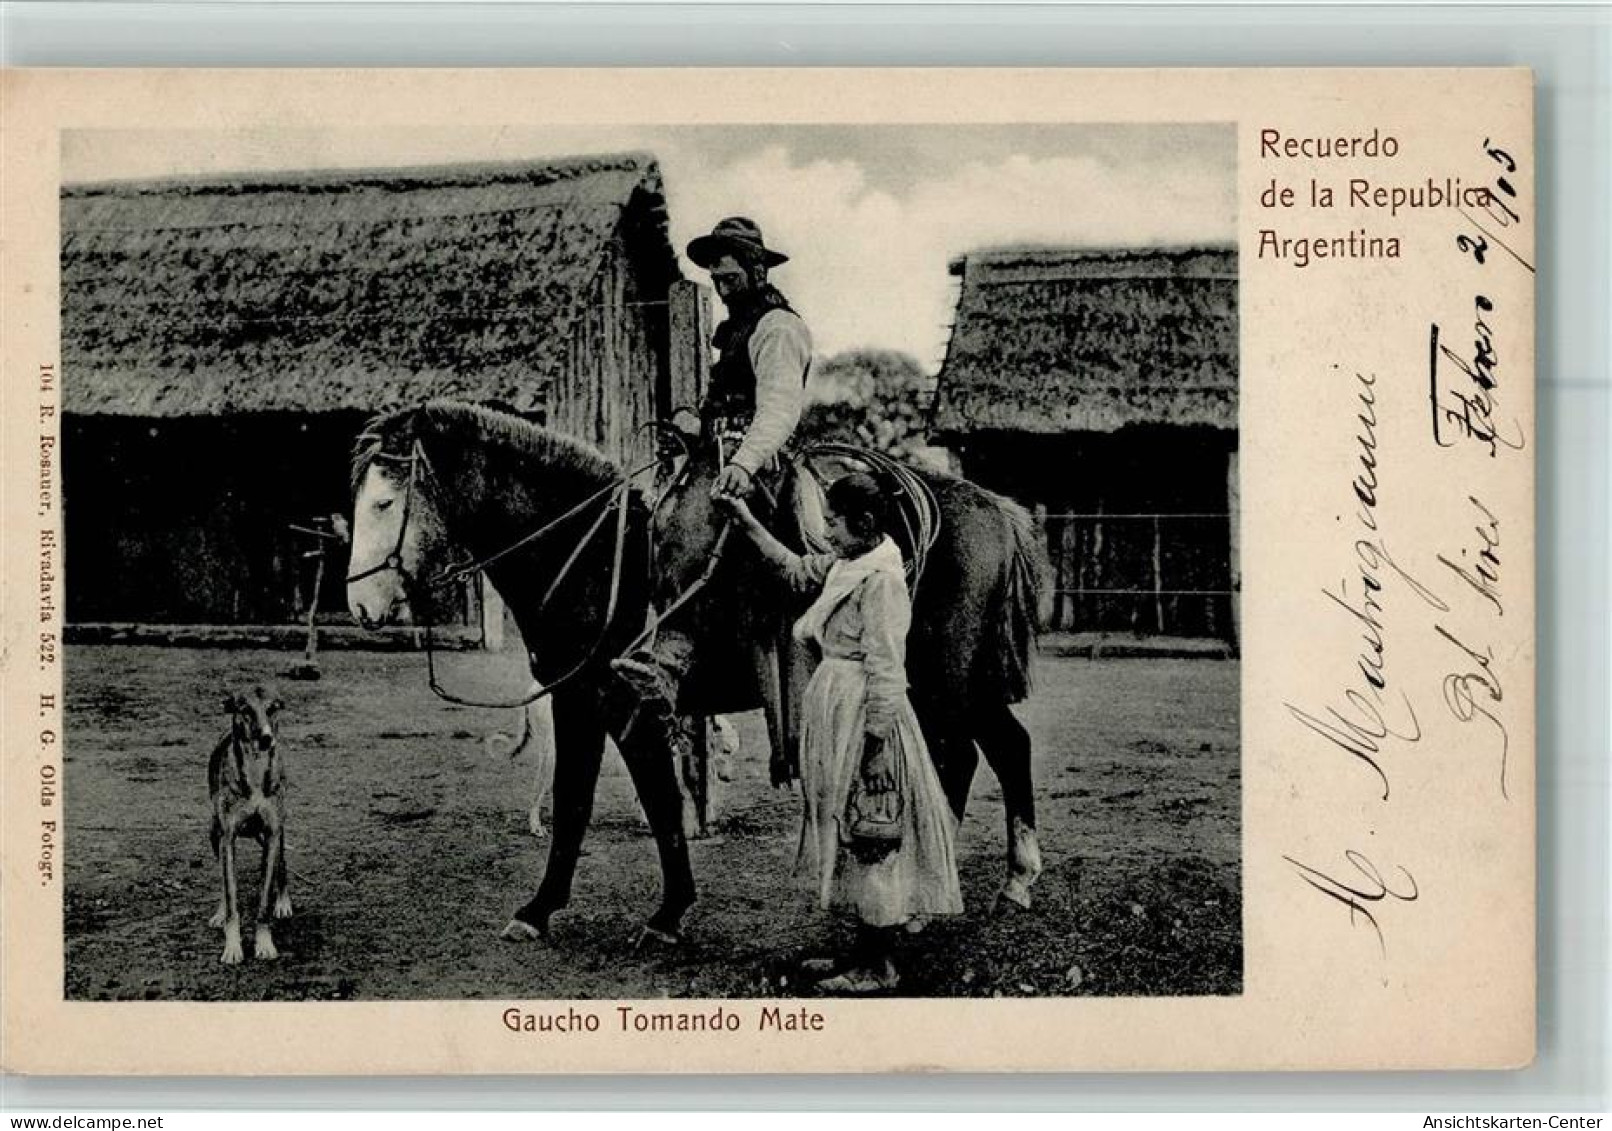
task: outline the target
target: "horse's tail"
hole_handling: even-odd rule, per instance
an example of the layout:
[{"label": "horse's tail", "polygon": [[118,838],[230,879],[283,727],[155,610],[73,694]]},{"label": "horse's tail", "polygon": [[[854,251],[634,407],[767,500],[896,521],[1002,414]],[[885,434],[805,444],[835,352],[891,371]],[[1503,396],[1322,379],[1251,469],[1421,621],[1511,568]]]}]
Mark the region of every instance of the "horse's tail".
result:
[{"label": "horse's tail", "polygon": [[997,609],[988,622],[996,626],[995,654],[999,665],[1000,684],[1010,702],[1018,702],[1028,697],[1032,684],[1032,664],[1039,626],[1042,622],[1041,609],[1044,594],[1048,591],[1048,565],[1031,516],[1020,504],[998,496],[996,502],[1007,524],[1011,548],[1003,560],[997,592]]},{"label": "horse's tail", "polygon": [[515,708],[520,714],[520,729],[506,755],[511,761],[535,748],[540,758],[546,757],[552,745],[552,723],[545,713],[551,710],[549,702],[535,698],[542,690],[542,685],[533,680],[525,694],[529,701]]}]

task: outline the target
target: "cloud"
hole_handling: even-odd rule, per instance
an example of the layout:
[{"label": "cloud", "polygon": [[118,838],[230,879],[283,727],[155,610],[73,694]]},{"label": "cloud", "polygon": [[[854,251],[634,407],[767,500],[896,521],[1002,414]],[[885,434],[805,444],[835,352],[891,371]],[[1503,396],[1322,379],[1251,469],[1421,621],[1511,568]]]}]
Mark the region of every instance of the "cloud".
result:
[{"label": "cloud", "polygon": [[664,159],[678,247],[722,216],[743,212],[760,222],[768,240],[792,256],[775,278],[811,325],[819,353],[866,346],[904,349],[932,371],[942,358],[956,291],[947,265],[961,254],[987,247],[1023,244],[1078,247],[1143,246],[1231,241],[1235,234],[1235,182],[1229,160],[1222,166],[1188,156],[1156,155],[1129,163],[1088,156],[1036,158],[1019,154],[995,161],[963,161],[951,170],[914,181],[904,192],[877,188],[857,161],[793,161],[784,145],[771,145],[719,168],[685,169],[676,156]]}]

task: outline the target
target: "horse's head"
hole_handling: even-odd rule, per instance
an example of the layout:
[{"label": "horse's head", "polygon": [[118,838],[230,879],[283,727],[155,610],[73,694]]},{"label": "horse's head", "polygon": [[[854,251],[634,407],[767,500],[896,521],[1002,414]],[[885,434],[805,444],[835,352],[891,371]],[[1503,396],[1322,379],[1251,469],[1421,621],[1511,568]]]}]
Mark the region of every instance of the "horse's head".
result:
[{"label": "horse's head", "polygon": [[456,605],[453,579],[481,567],[515,609],[523,596],[534,606],[557,572],[569,577],[566,599],[576,599],[595,579],[597,558],[610,552],[608,532],[583,559],[565,564],[588,530],[601,530],[621,481],[621,470],[593,449],[513,415],[462,402],[433,400],[411,409],[377,417],[366,426],[354,454],[352,545],[347,583],[349,611],[368,629],[395,622],[405,605],[417,621],[441,623]]},{"label": "horse's head", "polygon": [[426,583],[443,567],[446,541],[430,465],[413,429],[414,413],[402,413],[373,420],[360,438],[353,460],[354,499],[347,595],[350,613],[365,629],[380,629],[397,619],[404,608],[431,599]]}]

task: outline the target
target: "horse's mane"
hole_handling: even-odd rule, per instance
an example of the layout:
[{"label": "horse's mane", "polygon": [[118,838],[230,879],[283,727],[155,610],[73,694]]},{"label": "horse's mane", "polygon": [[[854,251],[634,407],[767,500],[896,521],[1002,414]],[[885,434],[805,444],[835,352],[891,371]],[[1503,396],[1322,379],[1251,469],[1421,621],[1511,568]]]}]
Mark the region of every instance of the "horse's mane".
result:
[{"label": "horse's mane", "polygon": [[519,417],[481,405],[438,398],[415,407],[378,414],[368,421],[356,440],[352,454],[350,484],[354,494],[376,459],[407,460],[415,440],[423,433],[479,441],[505,450],[522,461],[601,479],[617,476],[620,471],[607,457],[589,445]]}]

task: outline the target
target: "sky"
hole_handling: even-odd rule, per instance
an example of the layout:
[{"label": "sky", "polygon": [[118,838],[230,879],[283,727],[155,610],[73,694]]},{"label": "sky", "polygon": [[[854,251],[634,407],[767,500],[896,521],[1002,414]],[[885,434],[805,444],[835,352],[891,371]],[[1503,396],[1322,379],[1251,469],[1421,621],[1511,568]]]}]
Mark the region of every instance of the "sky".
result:
[{"label": "sky", "polygon": [[[939,368],[956,299],[956,281],[946,270],[953,258],[984,248],[1025,244],[1060,247],[1141,247],[1233,242],[1235,235],[1235,130],[1229,125],[1082,125],[1013,126],[710,126],[388,130],[78,131],[63,135],[63,178],[67,183],[240,172],[412,167],[480,161],[520,161],[595,153],[648,152],[658,159],[664,176],[673,243],[680,250],[724,216],[745,214],[760,223],[767,243],[792,257],[772,277],[812,328],[815,350],[824,357],[852,348],[889,348],[911,353],[929,373]],[[682,269],[691,277],[705,277],[686,258]]]}]

